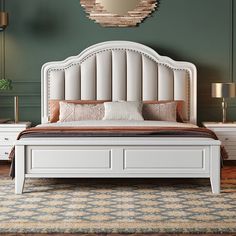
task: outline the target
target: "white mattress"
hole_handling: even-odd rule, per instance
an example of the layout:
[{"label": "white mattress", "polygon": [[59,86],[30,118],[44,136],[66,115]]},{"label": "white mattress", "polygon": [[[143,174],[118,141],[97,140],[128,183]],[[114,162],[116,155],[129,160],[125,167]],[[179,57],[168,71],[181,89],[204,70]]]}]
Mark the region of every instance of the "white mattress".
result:
[{"label": "white mattress", "polygon": [[115,127],[119,126],[124,127],[180,127],[185,128],[183,127],[190,128],[195,128],[198,126],[188,123],[169,122],[167,121],[146,121],[148,120],[142,121],[136,121],[116,120],[86,120],[84,121],[63,122],[54,123],[50,123],[38,125],[38,127]]}]

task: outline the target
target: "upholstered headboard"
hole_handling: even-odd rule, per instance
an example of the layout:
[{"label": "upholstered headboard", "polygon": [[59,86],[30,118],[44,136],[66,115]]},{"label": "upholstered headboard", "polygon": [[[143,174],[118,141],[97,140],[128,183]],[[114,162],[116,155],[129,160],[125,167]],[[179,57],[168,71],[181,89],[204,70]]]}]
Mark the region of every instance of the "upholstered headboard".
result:
[{"label": "upholstered headboard", "polygon": [[140,100],[185,100],[185,118],[187,122],[196,123],[197,75],[195,66],[187,62],[177,62],[167,57],[161,56],[152,49],[142,44],[126,41],[109,41],[94,45],[86,49],[77,56],[71,57],[63,61],[45,63],[42,68],[42,123],[47,123],[49,115],[49,99],[76,100],[125,100],[129,101]]}]

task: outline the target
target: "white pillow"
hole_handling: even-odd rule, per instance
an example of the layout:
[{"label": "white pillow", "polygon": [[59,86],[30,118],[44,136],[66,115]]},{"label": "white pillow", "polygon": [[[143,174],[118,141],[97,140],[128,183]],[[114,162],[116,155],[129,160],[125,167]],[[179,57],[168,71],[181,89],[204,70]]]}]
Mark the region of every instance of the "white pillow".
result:
[{"label": "white pillow", "polygon": [[105,102],[104,104],[105,110],[105,114],[103,120],[144,120],[143,116],[142,115],[142,104],[141,102],[131,101],[125,102],[127,101],[123,101],[119,102]]}]

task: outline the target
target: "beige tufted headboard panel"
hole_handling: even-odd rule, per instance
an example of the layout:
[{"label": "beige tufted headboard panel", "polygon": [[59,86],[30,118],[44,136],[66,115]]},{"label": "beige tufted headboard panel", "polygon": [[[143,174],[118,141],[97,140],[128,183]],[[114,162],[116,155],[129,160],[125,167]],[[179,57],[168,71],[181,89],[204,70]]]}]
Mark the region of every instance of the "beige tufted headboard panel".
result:
[{"label": "beige tufted headboard panel", "polygon": [[141,44],[127,41],[109,41],[94,45],[86,49],[77,56],[71,57],[63,61],[46,63],[42,68],[42,123],[47,123],[49,115],[49,99],[84,100],[126,100],[130,101],[139,100],[185,100],[185,120],[196,124],[196,100],[197,95],[196,91],[197,87],[196,81],[197,77],[196,69],[193,64],[186,62],[178,62],[166,57],[161,56],[150,48]]}]

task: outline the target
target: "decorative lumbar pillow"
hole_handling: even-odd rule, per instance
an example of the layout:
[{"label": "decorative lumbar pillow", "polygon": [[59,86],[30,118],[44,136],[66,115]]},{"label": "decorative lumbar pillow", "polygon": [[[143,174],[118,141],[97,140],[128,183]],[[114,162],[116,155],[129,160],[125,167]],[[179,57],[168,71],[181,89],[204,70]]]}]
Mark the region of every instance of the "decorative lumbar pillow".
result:
[{"label": "decorative lumbar pillow", "polygon": [[188,114],[184,115],[186,113],[185,110],[185,101],[181,100],[168,100],[162,101],[154,100],[150,100],[148,101],[144,101],[143,104],[164,104],[172,102],[176,102],[177,104],[176,111],[177,115],[176,113],[176,118],[177,122],[182,122],[183,124],[184,120],[188,120],[187,115]]},{"label": "decorative lumbar pillow", "polygon": [[103,103],[108,100],[64,100],[53,99],[49,100],[49,108],[50,112],[49,122],[51,123],[59,121],[60,107],[59,103],[62,101],[69,103],[80,104],[103,104]]},{"label": "decorative lumbar pillow", "polygon": [[82,120],[102,120],[102,119],[104,116],[104,105],[102,104],[78,104],[65,102],[61,101],[60,104],[60,109],[59,122],[79,121]]},{"label": "decorative lumbar pillow", "polygon": [[125,102],[127,101],[121,101],[119,102],[105,102],[104,104],[105,110],[105,114],[103,120],[144,120],[142,116],[142,104],[141,102],[131,101]]},{"label": "decorative lumbar pillow", "polygon": [[143,104],[143,116],[145,120],[149,120],[168,121],[177,121],[177,102],[165,102],[165,103],[147,104],[149,103]]}]

